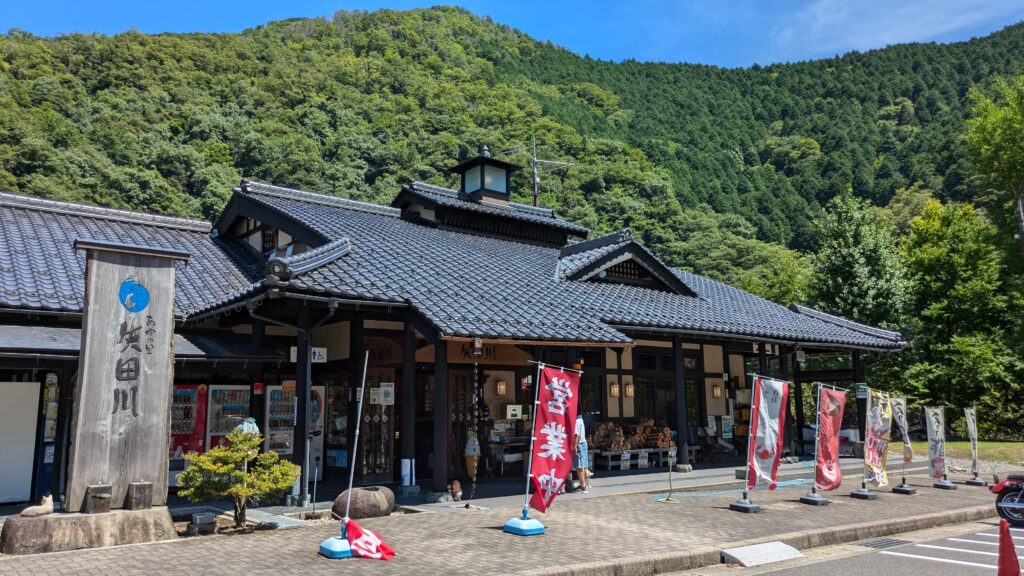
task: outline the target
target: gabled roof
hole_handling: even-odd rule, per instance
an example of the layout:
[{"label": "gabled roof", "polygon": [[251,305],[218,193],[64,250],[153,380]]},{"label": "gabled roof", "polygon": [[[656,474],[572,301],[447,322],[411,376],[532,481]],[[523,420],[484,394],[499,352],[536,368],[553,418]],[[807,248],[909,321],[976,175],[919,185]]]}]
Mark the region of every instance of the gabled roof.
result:
[{"label": "gabled roof", "polygon": [[633,263],[650,275],[654,282],[665,290],[687,296],[696,296],[693,290],[678,278],[672,270],[640,244],[634,240],[631,231],[627,228],[601,237],[568,245],[560,250],[560,256],[556,275],[561,280],[589,280],[627,261]]},{"label": "gabled roof", "polygon": [[430,208],[443,207],[510,219],[533,224],[541,224],[547,227],[564,231],[577,236],[585,236],[590,232],[587,228],[558,218],[554,210],[514,202],[502,203],[486,200],[477,201],[469,195],[451,189],[415,181],[412,181],[402,189],[391,205],[399,209],[409,203],[418,203]]},{"label": "gabled roof", "polygon": [[[719,282],[665,266],[623,231],[562,249],[439,228],[307,196],[250,190],[262,203],[335,239],[349,239],[353,249],[342,257],[281,281],[284,289],[343,297],[409,304],[443,334],[450,336],[612,343],[628,343],[633,339],[622,331],[667,330],[799,344],[887,350],[898,349],[903,344],[794,311]],[[568,280],[565,270],[577,272],[630,245],[654,261],[648,264],[690,292],[662,291],[633,285]]]},{"label": "gabled roof", "polygon": [[253,291],[261,277],[260,263],[243,251],[210,235],[210,224],[206,222],[0,193],[0,307],[77,313],[82,311],[84,300],[85,253],[74,249],[74,241],[79,238],[148,246],[187,252],[192,256],[187,264],[177,263],[176,273],[175,314],[181,317]]}]

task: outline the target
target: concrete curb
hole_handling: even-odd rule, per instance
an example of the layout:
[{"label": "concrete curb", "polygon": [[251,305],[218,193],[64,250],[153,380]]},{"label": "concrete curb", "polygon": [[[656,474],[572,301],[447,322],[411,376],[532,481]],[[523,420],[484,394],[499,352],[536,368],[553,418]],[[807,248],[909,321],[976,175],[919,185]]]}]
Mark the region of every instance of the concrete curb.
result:
[{"label": "concrete curb", "polygon": [[719,546],[705,547],[679,552],[628,557],[616,560],[585,563],[551,569],[532,570],[519,573],[523,576],[649,576],[662,573],[690,570],[721,563],[721,549],[751,545],[774,541],[780,541],[801,550],[846,543],[924,529],[979,520],[995,516],[994,506],[986,504],[971,507],[921,515],[899,519],[860,523],[820,530],[808,530],[728,543]]}]

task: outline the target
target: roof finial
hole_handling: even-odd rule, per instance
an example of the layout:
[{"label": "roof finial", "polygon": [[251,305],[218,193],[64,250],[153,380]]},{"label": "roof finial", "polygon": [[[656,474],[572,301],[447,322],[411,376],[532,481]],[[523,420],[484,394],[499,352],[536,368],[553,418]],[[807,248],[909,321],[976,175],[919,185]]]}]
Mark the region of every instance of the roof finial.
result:
[{"label": "roof finial", "polygon": [[491,158],[491,154],[487,145],[483,145],[480,149],[480,156],[487,158]]}]

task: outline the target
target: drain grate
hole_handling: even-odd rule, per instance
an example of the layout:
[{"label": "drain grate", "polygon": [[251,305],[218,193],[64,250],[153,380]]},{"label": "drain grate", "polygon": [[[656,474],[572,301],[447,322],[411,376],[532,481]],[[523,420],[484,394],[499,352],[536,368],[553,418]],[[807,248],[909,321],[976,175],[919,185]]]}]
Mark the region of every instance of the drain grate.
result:
[{"label": "drain grate", "polygon": [[881,549],[890,548],[912,543],[906,540],[891,538],[879,538],[877,539],[867,540],[857,543],[857,545],[875,549]]}]

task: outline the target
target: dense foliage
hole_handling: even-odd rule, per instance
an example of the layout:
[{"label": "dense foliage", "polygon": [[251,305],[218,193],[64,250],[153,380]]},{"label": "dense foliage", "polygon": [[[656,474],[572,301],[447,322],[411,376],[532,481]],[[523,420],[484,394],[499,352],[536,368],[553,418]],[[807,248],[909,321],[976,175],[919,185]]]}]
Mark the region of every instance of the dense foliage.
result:
[{"label": "dense foliage", "polygon": [[[540,203],[600,233],[627,226],[668,263],[729,282],[783,303],[802,300],[859,320],[901,329],[912,341],[906,354],[874,366],[872,377],[885,387],[909,389],[935,402],[963,402],[1013,388],[1024,375],[1017,359],[1024,350],[1024,260],[1014,239],[1013,190],[1024,178],[1024,32],[1023,23],[984,38],[949,45],[912,44],[808,62],[731,70],[699,65],[596,61],[458,9],[443,7],[413,11],[339,12],[332,18],[277,21],[237,34],[81,35],[41,38],[15,30],[0,37],[0,189],[34,195],[212,219],[242,176],[380,203],[391,201],[404,177],[453,186],[448,168],[486,144],[501,157],[524,164],[534,135],[542,157],[574,161],[573,167],[543,175]],[[513,180],[515,198],[530,202],[530,175],[523,170]],[[1024,412],[1024,397],[1010,400]]]}]

